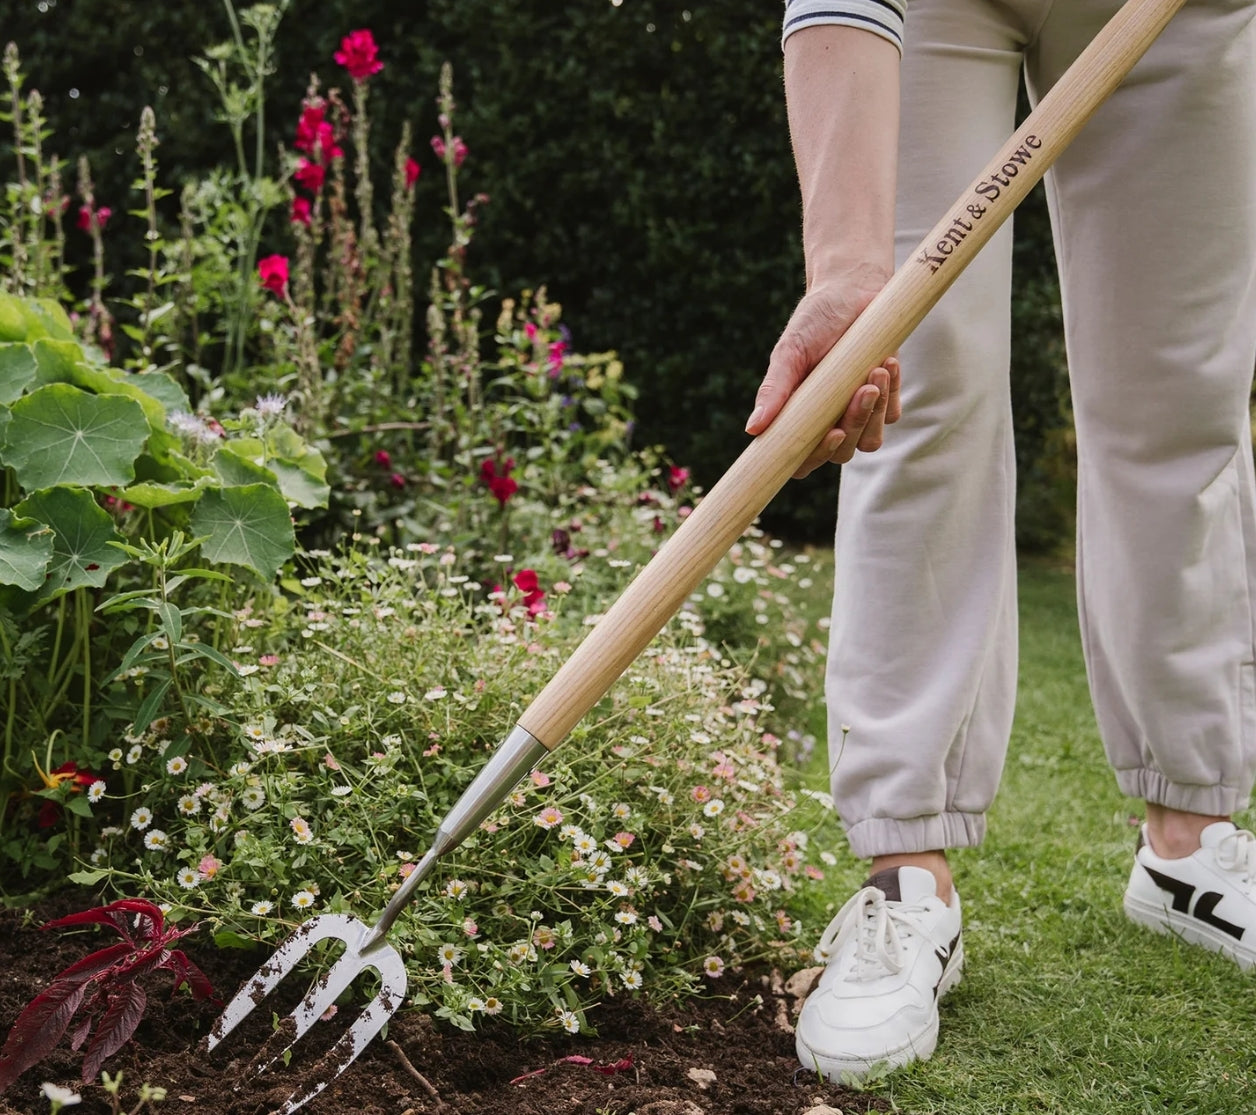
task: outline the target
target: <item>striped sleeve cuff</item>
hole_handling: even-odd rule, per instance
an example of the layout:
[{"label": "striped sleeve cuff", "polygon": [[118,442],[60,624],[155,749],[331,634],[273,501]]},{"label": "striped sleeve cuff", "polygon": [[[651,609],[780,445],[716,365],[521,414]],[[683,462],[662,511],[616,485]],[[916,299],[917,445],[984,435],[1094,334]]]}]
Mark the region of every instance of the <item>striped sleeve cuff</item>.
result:
[{"label": "striped sleeve cuff", "polygon": [[894,44],[901,54],[902,48],[906,6],[906,0],[787,0],[783,26],[782,43],[794,32],[805,27],[826,24],[846,25],[865,29],[879,35]]}]

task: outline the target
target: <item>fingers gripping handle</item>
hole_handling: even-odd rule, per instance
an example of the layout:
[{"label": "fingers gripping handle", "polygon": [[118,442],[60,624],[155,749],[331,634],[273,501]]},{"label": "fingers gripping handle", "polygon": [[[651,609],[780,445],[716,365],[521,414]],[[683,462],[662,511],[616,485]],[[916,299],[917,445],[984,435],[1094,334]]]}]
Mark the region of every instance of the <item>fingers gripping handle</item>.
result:
[{"label": "fingers gripping handle", "polygon": [[896,350],[1140,58],[1184,0],[1127,0],[925,239],[794,394],[768,430],[755,439],[593,629],[573,655],[523,713],[518,723],[549,749],[556,747],[635,659],[796,470],[845,408],[871,367]]}]

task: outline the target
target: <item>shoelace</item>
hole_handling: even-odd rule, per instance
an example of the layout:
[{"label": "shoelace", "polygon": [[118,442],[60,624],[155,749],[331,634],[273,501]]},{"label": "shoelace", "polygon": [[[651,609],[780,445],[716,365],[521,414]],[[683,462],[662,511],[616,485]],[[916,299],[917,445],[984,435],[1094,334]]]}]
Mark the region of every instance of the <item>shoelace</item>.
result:
[{"label": "shoelace", "polygon": [[1247,830],[1240,829],[1223,837],[1215,849],[1216,862],[1223,870],[1240,872],[1245,886],[1256,873],[1256,835]]},{"label": "shoelace", "polygon": [[890,904],[881,890],[874,887],[865,887],[852,897],[839,911],[828,925],[814,951],[815,960],[825,963],[838,954],[851,939],[855,938],[855,957],[849,978],[862,981],[900,972],[907,959],[905,943],[914,934],[926,935],[919,921],[901,903]]}]

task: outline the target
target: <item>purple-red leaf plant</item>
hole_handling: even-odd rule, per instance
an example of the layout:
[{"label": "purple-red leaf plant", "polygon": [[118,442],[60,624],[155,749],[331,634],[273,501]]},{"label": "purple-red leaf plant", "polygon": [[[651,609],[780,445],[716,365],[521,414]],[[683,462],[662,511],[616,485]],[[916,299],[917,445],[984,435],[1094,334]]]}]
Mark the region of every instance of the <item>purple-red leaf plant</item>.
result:
[{"label": "purple-red leaf plant", "polygon": [[43,929],[100,924],[115,930],[124,940],[92,953],[61,971],[46,989],[28,1004],[12,1027],[0,1055],[0,1093],[7,1089],[21,1074],[51,1053],[78,1014],[71,1036],[71,1049],[86,1048],[81,1079],[90,1083],[98,1078],[103,1063],[132,1037],[144,1013],[148,997],[137,979],[159,969],[173,973],[175,991],[187,983],[195,999],[213,999],[213,989],[205,974],[180,950],[170,945],[195,930],[195,925],[183,930],[165,925],[163,911],[153,903],[140,899],[125,899],[48,922]]}]

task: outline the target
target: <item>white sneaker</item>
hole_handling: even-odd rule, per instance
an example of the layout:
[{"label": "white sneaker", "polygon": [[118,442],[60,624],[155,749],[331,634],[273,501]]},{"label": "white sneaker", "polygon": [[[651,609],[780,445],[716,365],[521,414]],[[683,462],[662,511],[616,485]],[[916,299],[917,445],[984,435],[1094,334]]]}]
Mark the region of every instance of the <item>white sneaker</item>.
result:
[{"label": "white sneaker", "polygon": [[1200,850],[1187,857],[1169,860],[1154,854],[1143,826],[1128,887],[1124,896],[1124,910],[1130,919],[1158,932],[1168,933],[1230,957],[1246,970],[1256,965],[1256,835],[1229,822],[1216,822],[1203,829]]},{"label": "white sneaker", "polygon": [[824,933],[814,955],[827,967],[805,1002],[796,1026],[796,1050],[801,1063],[833,1080],[860,1079],[879,1067],[892,1068],[930,1057],[936,1046],[939,1022],[937,1000],[959,982],[963,960],[960,901],[954,890],[949,904],[938,898],[933,873],[918,867],[904,866],[879,872],[839,911]]}]

